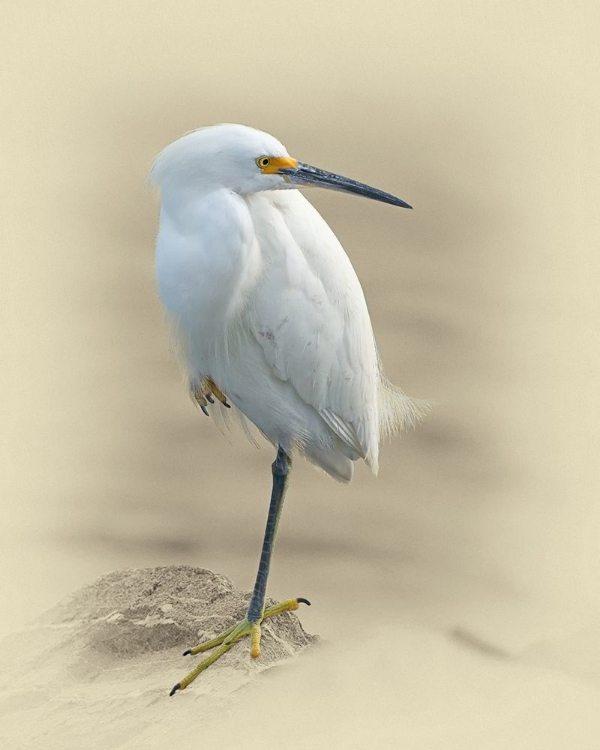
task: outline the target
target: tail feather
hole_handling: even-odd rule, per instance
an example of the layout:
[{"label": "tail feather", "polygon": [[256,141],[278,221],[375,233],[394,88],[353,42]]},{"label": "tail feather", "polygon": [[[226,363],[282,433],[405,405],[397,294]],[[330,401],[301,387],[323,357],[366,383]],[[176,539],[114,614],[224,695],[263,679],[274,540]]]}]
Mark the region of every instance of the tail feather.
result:
[{"label": "tail feather", "polygon": [[328,448],[324,446],[319,448],[315,445],[304,448],[303,453],[308,460],[323,470],[329,475],[338,481],[348,483],[352,479],[354,470],[353,460],[349,458],[340,451],[334,447]]}]

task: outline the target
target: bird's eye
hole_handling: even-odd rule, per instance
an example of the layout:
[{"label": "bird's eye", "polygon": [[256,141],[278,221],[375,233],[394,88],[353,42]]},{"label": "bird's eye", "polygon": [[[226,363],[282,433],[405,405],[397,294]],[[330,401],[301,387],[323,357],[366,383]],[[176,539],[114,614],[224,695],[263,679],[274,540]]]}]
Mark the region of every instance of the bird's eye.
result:
[{"label": "bird's eye", "polygon": [[269,157],[263,156],[259,157],[256,161],[257,165],[261,168],[265,168],[266,167],[271,163],[271,159]]}]

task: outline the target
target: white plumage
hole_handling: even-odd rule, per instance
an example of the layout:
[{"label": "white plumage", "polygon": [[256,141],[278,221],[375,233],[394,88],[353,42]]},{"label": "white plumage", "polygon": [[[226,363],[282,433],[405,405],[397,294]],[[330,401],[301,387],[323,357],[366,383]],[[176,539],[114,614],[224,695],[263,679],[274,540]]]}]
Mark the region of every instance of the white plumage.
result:
[{"label": "white plumage", "polygon": [[[380,438],[416,421],[423,412],[423,403],[410,399],[387,381],[382,373],[364,294],[348,256],[323,218],[296,188],[310,182],[340,190],[350,190],[391,202],[391,196],[295,162],[281,143],[268,134],[240,125],[218,125],[190,133],[167,147],[155,161],[150,179],[160,188],[162,199],[156,261],[159,294],[173,324],[183,363],[192,391],[208,380],[217,385],[234,407],[269,439],[289,453],[295,448],[336,479],[349,482],[353,473],[353,462],[362,457],[376,474]],[[256,162],[262,157],[270,162],[264,169]]]}]

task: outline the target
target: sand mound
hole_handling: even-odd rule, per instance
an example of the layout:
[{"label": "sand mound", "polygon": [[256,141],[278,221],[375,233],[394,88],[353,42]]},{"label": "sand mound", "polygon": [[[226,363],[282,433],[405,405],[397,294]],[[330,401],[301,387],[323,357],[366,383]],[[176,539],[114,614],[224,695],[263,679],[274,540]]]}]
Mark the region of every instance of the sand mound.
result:
[{"label": "sand mound", "polygon": [[87,734],[99,731],[97,721],[103,721],[102,734],[107,747],[118,746],[132,731],[131,715],[136,714],[138,727],[151,720],[150,707],[161,702],[203,697],[203,707],[213,705],[266,669],[289,659],[318,639],[306,634],[295,614],[287,612],[264,623],[261,658],[250,659],[248,640],[240,642],[184,692],[169,700],[168,690],[196,664],[199,657],[183,657],[181,652],[200,641],[211,638],[244,616],[250,595],[236,590],[228,578],[201,568],[172,566],[112,572],[81,590],[39,618],[25,630],[7,637],[0,648],[3,684],[0,699],[0,736],[17,748],[35,740],[41,748],[92,747],[92,738]]}]

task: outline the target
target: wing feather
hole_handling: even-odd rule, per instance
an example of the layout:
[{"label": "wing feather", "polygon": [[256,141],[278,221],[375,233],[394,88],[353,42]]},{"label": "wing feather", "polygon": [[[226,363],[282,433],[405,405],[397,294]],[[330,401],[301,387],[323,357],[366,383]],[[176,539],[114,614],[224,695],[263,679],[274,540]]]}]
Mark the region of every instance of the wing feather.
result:
[{"label": "wing feather", "polygon": [[375,470],[377,465],[379,430],[377,397],[379,374],[377,355],[370,321],[362,289],[348,258],[334,234],[315,209],[296,191],[260,194],[247,199],[265,264],[264,273],[246,313],[248,326],[263,350],[266,361],[279,379],[289,381],[302,400],[314,408],[334,434],[338,436],[356,457],[363,457]]},{"label": "wing feather", "polygon": [[354,427],[351,423],[346,422],[342,419],[330,409],[326,408],[319,412],[321,416],[332,430],[350,447],[362,458],[366,458],[366,454]]}]

